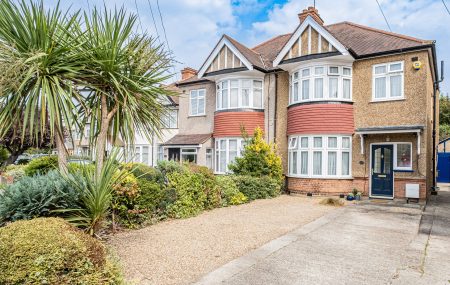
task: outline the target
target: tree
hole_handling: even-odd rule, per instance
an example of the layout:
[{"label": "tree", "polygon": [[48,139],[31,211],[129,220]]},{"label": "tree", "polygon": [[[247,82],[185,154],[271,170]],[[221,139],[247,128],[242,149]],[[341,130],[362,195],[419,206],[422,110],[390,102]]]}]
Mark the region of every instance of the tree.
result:
[{"label": "tree", "polygon": [[91,91],[86,96],[86,105],[79,109],[84,119],[83,124],[90,123],[91,136],[95,141],[96,151],[96,170],[99,175],[103,165],[107,140],[114,142],[119,137],[128,145],[133,145],[136,131],[138,131],[150,138],[152,133],[160,134],[161,126],[161,117],[167,110],[159,99],[161,96],[174,94],[160,84],[172,76],[168,72],[171,63],[171,59],[161,46],[156,45],[154,40],[145,34],[141,35],[135,34],[137,15],[128,15],[124,9],[109,11],[105,8],[101,13],[95,7],[90,15],[85,13],[83,26],[78,26],[79,51],[86,57],[84,61],[89,63],[84,72],[85,86]]},{"label": "tree", "polygon": [[43,148],[52,147],[52,140],[50,136],[50,132],[48,127],[43,135],[38,134],[41,139],[37,141],[30,137],[28,129],[25,133],[26,134],[22,134],[22,127],[18,123],[13,127],[8,130],[3,138],[0,138],[0,146],[4,147],[9,152],[9,156],[7,160],[2,164],[7,165],[14,163],[20,155],[24,153],[28,149],[34,147]]},{"label": "tree", "polygon": [[441,140],[449,137],[450,133],[450,99],[446,96],[440,96],[439,109],[439,139]]},{"label": "tree", "polygon": [[240,175],[247,175],[259,177],[267,175],[280,181],[282,181],[282,167],[281,158],[277,153],[277,147],[275,143],[267,143],[264,139],[264,135],[261,128],[257,127],[254,132],[254,137],[249,138],[243,129],[243,137],[246,138],[246,144],[242,156],[235,159],[235,162],[229,165],[229,169],[233,171],[233,173]]},{"label": "tree", "polygon": [[25,143],[26,137],[36,145],[43,143],[48,135],[54,141],[58,150],[58,160],[60,168],[66,173],[66,151],[64,143],[64,127],[71,129],[72,124],[77,121],[74,101],[82,99],[79,95],[75,86],[81,76],[81,72],[85,66],[81,55],[74,47],[76,40],[73,36],[72,29],[79,20],[78,11],[70,16],[68,12],[62,13],[58,4],[51,10],[45,11],[42,0],[38,3],[32,2],[27,3],[23,0],[17,4],[9,0],[0,0],[0,103],[3,107],[0,111],[0,138],[6,139],[9,131],[17,124],[21,122],[21,144]]}]

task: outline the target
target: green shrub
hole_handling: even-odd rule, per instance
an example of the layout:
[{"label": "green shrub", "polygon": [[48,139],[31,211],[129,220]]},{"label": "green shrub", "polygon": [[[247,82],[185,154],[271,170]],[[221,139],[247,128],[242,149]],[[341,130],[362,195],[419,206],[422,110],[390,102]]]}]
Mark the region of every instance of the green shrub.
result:
[{"label": "green shrub", "polygon": [[153,216],[161,216],[167,207],[168,203],[167,203],[165,187],[162,184],[144,179],[138,179],[138,183],[140,194],[137,198],[135,208],[139,210],[145,210],[146,217]]},{"label": "green shrub", "polygon": [[[254,130],[254,136],[248,140],[241,157],[237,157],[234,163],[229,164],[229,168],[235,175],[248,175],[257,177],[266,176],[282,181],[283,177],[282,172],[282,167],[281,158],[277,153],[277,146],[273,143],[268,143],[265,141],[263,132],[259,127]],[[242,136],[246,137],[245,132]]]},{"label": "green shrub", "polygon": [[185,218],[197,215],[203,210],[207,200],[207,196],[204,191],[204,187],[201,174],[191,172],[187,171],[188,172],[174,172],[168,175],[169,184],[168,185],[169,196],[167,210],[168,216],[174,218]]},{"label": "green shrub", "polygon": [[58,167],[58,161],[57,156],[44,156],[31,160],[31,161],[25,168],[25,175],[29,176],[33,176],[37,174],[41,174],[42,175],[53,169],[57,169]]},{"label": "green shrub", "polygon": [[164,178],[160,170],[156,168],[140,163],[130,163],[125,165],[126,169],[130,171],[136,178],[141,179],[145,179],[149,181],[153,181],[155,182],[162,183],[164,182]]},{"label": "green shrub", "polygon": [[185,165],[178,163],[180,162],[174,161],[170,161],[165,160],[161,161],[158,161],[157,165],[157,169],[160,171],[163,176],[164,181],[167,182],[167,179],[170,174],[177,172],[179,172],[179,173],[188,171],[188,170]]},{"label": "green shrub", "polygon": [[30,219],[43,216],[54,216],[57,214],[52,212],[53,210],[73,208],[76,207],[79,197],[79,193],[56,171],[51,171],[45,175],[37,175],[33,177],[24,177],[20,180],[12,185],[8,185],[3,193],[0,193],[0,224],[9,221],[13,221],[25,219]]},{"label": "green shrub", "polygon": [[136,201],[140,194],[140,189],[138,183],[138,181],[134,175],[128,171],[124,170],[125,171],[123,179],[113,187],[112,200],[111,199],[113,213],[118,219],[119,223],[130,228],[137,226],[135,225],[140,223],[139,218],[140,211],[135,208]]},{"label": "green shrub", "polygon": [[100,242],[67,224],[64,220],[56,218],[39,218],[28,221],[21,221],[10,224],[0,229],[0,276],[0,284],[79,284],[90,284],[94,285],[107,284],[123,284],[123,279],[118,265],[107,253],[105,248]]},{"label": "green shrub", "polygon": [[259,177],[248,176],[238,175],[234,175],[233,178],[239,190],[250,200],[260,199],[264,199],[272,197],[275,197],[280,194],[281,190],[281,184],[279,180],[271,178],[267,176]]},{"label": "green shrub", "polygon": [[220,190],[222,201],[222,206],[235,205],[243,204],[247,201],[247,197],[241,192],[239,190],[235,182],[232,177],[233,176],[225,175],[221,175],[216,178],[217,183],[218,187]]},{"label": "green shrub", "polygon": [[206,199],[204,207],[206,209],[211,209],[219,207],[222,205],[220,189],[217,184],[216,177],[212,171],[212,170],[207,167],[194,164],[188,164],[189,169],[191,172],[199,174],[200,176],[202,188],[206,195]]},{"label": "green shrub", "polygon": [[93,164],[87,164],[73,163],[73,162],[68,164],[68,169],[69,173],[75,174],[77,173],[81,174],[85,168],[89,168],[93,170],[95,169],[95,165]]},{"label": "green shrub", "polygon": [[7,176],[11,176],[13,179],[13,181],[17,181],[23,177],[24,175],[25,177],[25,165],[10,165],[6,167],[6,171],[5,175]]}]

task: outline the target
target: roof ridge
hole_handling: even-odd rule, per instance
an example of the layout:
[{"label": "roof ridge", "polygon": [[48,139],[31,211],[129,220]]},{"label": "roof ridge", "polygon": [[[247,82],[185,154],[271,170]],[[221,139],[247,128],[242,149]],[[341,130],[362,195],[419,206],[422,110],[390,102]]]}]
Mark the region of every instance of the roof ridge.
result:
[{"label": "roof ridge", "polygon": [[251,50],[253,50],[261,46],[277,39],[284,36],[290,35],[293,33],[285,33],[287,34],[283,34],[276,36],[275,36],[251,48]]},{"label": "roof ridge", "polygon": [[388,35],[393,36],[394,36],[405,39],[415,41],[421,43],[426,43],[433,42],[429,40],[425,40],[397,33],[387,31],[367,26],[355,23],[348,21],[342,21],[344,22],[340,22],[328,25],[326,26],[331,26],[341,24],[346,24],[354,26],[363,29]]},{"label": "roof ridge", "polygon": [[[242,46],[247,49],[251,52],[255,54],[259,59],[265,68],[265,63],[263,59],[261,54],[253,50],[242,43],[238,41],[230,36],[226,34],[223,35],[223,36],[236,43]],[[243,55],[244,57],[246,56],[244,55]]]}]

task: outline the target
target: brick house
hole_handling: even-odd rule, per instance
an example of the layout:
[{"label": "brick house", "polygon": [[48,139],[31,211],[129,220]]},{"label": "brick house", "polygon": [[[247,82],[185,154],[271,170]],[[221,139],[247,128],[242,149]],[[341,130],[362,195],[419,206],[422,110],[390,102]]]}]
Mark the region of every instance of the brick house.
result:
[{"label": "brick house", "polygon": [[221,38],[198,71],[186,67],[182,72],[182,80],[176,83],[182,94],[179,99],[180,132],[164,144],[164,159],[189,160],[210,167],[217,174],[228,173],[227,165],[240,153],[242,144],[241,125],[251,134],[256,126],[263,127],[267,141],[274,141],[278,144],[289,191],[303,193],[309,192],[329,194],[348,193],[354,188],[371,197],[390,198],[404,198],[407,183],[420,188],[420,198],[425,198],[432,184],[433,154],[432,131],[433,109],[433,83],[437,72],[434,42],[388,32],[348,22],[325,25],[316,8],[310,7],[299,14],[299,25],[293,32],[275,37],[252,48],[247,47],[226,35]]}]

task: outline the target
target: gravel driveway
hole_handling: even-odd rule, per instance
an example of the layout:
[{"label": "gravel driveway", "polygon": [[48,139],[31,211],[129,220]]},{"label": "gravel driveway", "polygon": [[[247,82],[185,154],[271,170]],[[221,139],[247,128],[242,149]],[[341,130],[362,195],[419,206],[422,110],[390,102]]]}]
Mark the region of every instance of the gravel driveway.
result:
[{"label": "gravel driveway", "polygon": [[204,213],[196,217],[187,219],[166,221],[143,229],[119,233],[111,237],[108,243],[113,247],[120,258],[125,270],[128,279],[138,284],[188,284],[198,280],[201,276],[234,259],[262,245],[271,240],[312,221],[335,208],[319,205],[321,198],[315,198],[283,195],[273,199],[255,201],[244,205],[216,209]]}]

